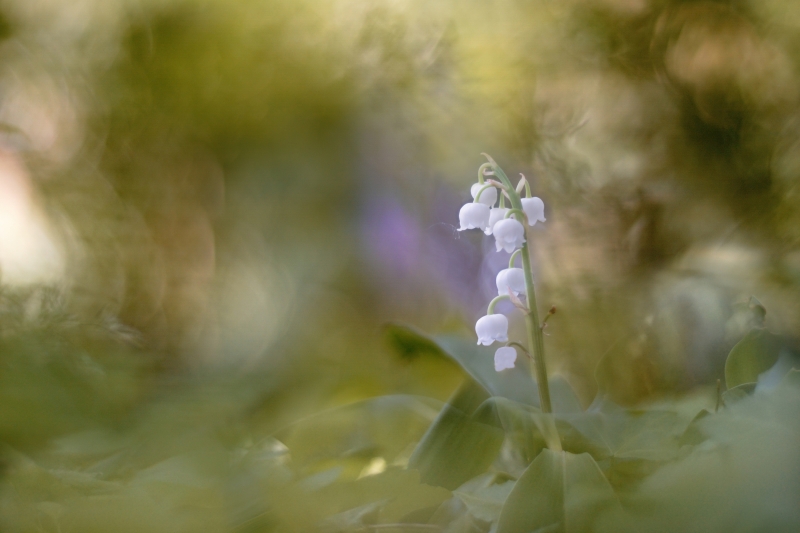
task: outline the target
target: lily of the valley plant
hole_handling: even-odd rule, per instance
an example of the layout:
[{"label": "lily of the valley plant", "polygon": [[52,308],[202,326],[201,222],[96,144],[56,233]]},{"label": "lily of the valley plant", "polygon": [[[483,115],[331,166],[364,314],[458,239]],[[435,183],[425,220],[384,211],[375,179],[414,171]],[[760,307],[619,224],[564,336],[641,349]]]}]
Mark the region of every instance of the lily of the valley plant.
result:
[{"label": "lily of the valley plant", "polygon": [[[535,290],[526,235],[526,228],[545,221],[543,200],[531,196],[530,186],[523,175],[516,188],[492,158],[485,154],[488,160],[478,169],[478,182],[471,186],[473,201],[464,205],[459,212],[460,230],[479,229],[495,237],[496,249],[512,254],[507,268],[498,273],[496,280],[498,295],[489,304],[486,315],[478,320],[475,327],[479,343],[488,346],[496,341],[506,344],[495,352],[495,368],[498,372],[513,367],[516,359],[516,350],[512,345],[523,346],[508,339],[508,320],[505,315],[494,312],[495,305],[502,299],[510,299],[525,316],[529,351],[533,360],[533,369],[538,387],[541,408],[544,413],[552,412],[544,355],[543,334],[536,303]],[[522,256],[522,269],[514,266],[516,256]],[[520,193],[524,187],[526,198],[521,198]],[[519,298],[520,294],[526,298],[524,304]],[[506,209],[506,199],[512,207]],[[495,205],[499,196],[499,206]]]}]

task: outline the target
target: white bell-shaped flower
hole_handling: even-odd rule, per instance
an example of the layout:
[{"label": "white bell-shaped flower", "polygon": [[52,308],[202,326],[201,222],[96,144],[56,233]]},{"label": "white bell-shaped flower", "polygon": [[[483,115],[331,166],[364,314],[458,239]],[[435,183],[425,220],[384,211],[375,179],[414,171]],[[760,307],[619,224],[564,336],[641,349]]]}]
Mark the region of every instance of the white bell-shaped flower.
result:
[{"label": "white bell-shaped flower", "polygon": [[503,219],[509,210],[510,209],[504,208],[491,208],[489,218],[487,229],[485,231],[486,235],[491,235],[493,226],[498,222]]},{"label": "white bell-shaped flower", "polygon": [[[494,205],[497,199],[497,189],[493,186],[488,188],[482,192],[480,198],[479,203],[489,206]],[[471,194],[474,200],[480,190],[488,185],[488,183],[476,183],[471,186]]]},{"label": "white bell-shaped flower", "polygon": [[515,219],[511,218],[506,218],[496,223],[493,228],[493,234],[496,240],[496,245],[497,251],[505,250],[506,252],[511,253],[523,245],[525,241],[523,225]]},{"label": "white bell-shaped flower", "polygon": [[494,358],[495,370],[499,372],[505,369],[514,368],[517,355],[516,350],[512,347],[501,347],[496,350]]},{"label": "white bell-shaped flower", "polygon": [[527,217],[530,226],[534,226],[537,221],[544,222],[546,221],[544,214],[544,203],[540,198],[536,197],[526,198],[521,199],[522,207]]},{"label": "white bell-shaped flower", "polygon": [[499,296],[505,296],[509,294],[509,288],[515,296],[526,292],[524,273],[521,268],[508,268],[499,272],[496,277],[496,284]]},{"label": "white bell-shaped flower", "polygon": [[475,328],[478,338],[477,344],[490,345],[495,341],[504,342],[508,342],[508,320],[504,314],[492,314],[481,317],[477,322]]},{"label": "white bell-shaped flower", "polygon": [[482,203],[471,202],[466,204],[460,209],[459,215],[460,227],[458,231],[470,229],[479,229],[483,231],[487,230],[490,213],[490,208],[486,205]]}]

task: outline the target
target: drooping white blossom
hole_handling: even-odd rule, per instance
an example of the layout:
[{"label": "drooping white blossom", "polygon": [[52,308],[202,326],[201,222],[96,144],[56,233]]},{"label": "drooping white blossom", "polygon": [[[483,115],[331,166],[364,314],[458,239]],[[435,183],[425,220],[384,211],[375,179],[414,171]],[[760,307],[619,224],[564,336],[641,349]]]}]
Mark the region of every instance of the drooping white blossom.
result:
[{"label": "drooping white blossom", "polygon": [[492,314],[481,317],[477,322],[475,328],[478,338],[477,344],[490,345],[495,341],[504,342],[508,342],[508,320],[504,314]]},{"label": "drooping white blossom", "polygon": [[527,217],[529,225],[534,226],[538,221],[542,222],[546,221],[544,214],[544,203],[540,198],[536,197],[526,198],[521,199],[522,207]]},{"label": "drooping white blossom", "polygon": [[523,245],[525,241],[523,225],[515,219],[511,218],[506,218],[496,223],[493,228],[493,234],[496,240],[496,245],[497,251],[505,250],[506,252],[511,253]]},{"label": "drooping white blossom", "polygon": [[469,202],[460,209],[459,215],[460,227],[458,231],[470,229],[479,229],[483,231],[487,230],[490,213],[490,208],[483,203]]},{"label": "drooping white blossom", "polygon": [[[488,188],[482,192],[480,198],[479,203],[489,206],[494,205],[497,199],[497,189],[493,186]],[[476,183],[471,186],[471,193],[473,200],[477,196],[478,192],[484,187],[488,185],[488,183]]]},{"label": "drooping white blossom", "polygon": [[516,350],[512,347],[501,347],[496,350],[494,358],[495,370],[499,372],[505,369],[514,368],[517,355]]},{"label": "drooping white blossom", "polygon": [[526,289],[523,269],[519,268],[509,268],[500,271],[496,277],[496,284],[499,296],[504,296],[509,294],[509,288],[515,296],[526,292]]},{"label": "drooping white blossom", "polygon": [[501,220],[504,219],[509,209],[505,208],[491,208],[490,211],[489,219],[487,228],[484,232],[488,235],[492,235],[492,229],[495,224]]}]

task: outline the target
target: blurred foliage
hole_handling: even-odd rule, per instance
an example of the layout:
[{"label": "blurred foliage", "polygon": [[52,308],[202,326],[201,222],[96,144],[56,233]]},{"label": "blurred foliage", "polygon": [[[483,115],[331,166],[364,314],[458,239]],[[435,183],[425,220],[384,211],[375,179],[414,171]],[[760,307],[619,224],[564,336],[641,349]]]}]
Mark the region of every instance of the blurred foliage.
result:
[{"label": "blurred foliage", "polygon": [[[507,532],[524,531],[797,531],[800,527],[799,382],[800,268],[799,8],[786,1],[572,0],[567,1],[187,0],[3,0],[0,8],[0,530],[12,532],[232,531],[236,532],[377,531]],[[526,175],[547,206],[547,221],[529,233],[540,303],[560,309],[546,327],[554,415],[542,414],[527,360],[500,374],[493,370],[490,350],[476,345],[467,332],[495,289],[494,276],[509,258],[489,251],[481,236],[455,233],[456,212],[474,178],[481,151]],[[511,337],[521,338],[522,323],[511,321]]]}]

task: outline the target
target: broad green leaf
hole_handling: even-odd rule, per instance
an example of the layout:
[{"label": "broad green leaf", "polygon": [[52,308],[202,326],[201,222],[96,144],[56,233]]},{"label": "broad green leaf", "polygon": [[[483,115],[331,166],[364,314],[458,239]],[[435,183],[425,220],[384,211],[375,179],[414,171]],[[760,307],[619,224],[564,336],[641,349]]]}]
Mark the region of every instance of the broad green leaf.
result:
[{"label": "broad green leaf", "polygon": [[489,399],[480,407],[479,411],[492,410],[498,424],[504,429],[507,443],[524,470],[543,448],[554,450],[562,449],[577,454],[586,452],[596,457],[606,457],[610,454],[602,442],[596,442],[582,433],[567,420],[575,415],[544,415],[538,408],[518,403],[504,398],[494,397]]},{"label": "broad green leaf", "polygon": [[699,427],[701,421],[712,414],[708,410],[703,409],[696,415],[684,432],[679,441],[679,445],[697,445],[704,441],[707,437]]},{"label": "broad green leaf", "polygon": [[678,440],[688,424],[676,412],[658,410],[648,411],[636,411],[624,410],[610,404],[594,404],[587,412],[574,415],[565,415],[561,418],[569,423],[593,443],[602,453],[597,458],[612,457],[616,459],[640,459],[658,461],[671,459],[677,454],[679,447]]},{"label": "broad green leaf", "polygon": [[439,401],[408,395],[393,395],[372,398],[325,411],[303,419],[277,432],[274,436],[289,448],[294,466],[301,468],[333,459],[352,459],[352,474],[356,475],[372,458],[381,457],[389,464],[398,460],[405,450],[422,436],[435,418],[442,405]]},{"label": "broad green leaf", "polygon": [[371,525],[376,523],[381,507],[386,504],[386,500],[379,500],[339,513],[335,514],[323,520],[320,525],[321,531],[330,531],[334,532],[364,529]]},{"label": "broad green leaf", "polygon": [[548,378],[552,406],[554,414],[575,413],[584,412],[576,393],[565,377],[557,374]]},{"label": "broad green leaf", "polygon": [[507,450],[504,454],[505,462],[504,468],[513,474],[519,475],[550,441],[557,447],[561,447],[554,427],[552,415],[544,415],[538,408],[523,404],[501,397],[491,397],[478,410],[484,418],[493,417],[496,425],[503,428]]},{"label": "broad green leaf", "polygon": [[752,395],[756,388],[757,384],[755,383],[743,383],[723,392],[721,397],[722,401],[726,406]]},{"label": "broad green leaf", "polygon": [[604,516],[600,530],[610,533],[669,532],[800,532],[800,506],[796,505],[800,497],[800,452],[797,445],[800,432],[800,390],[790,387],[779,387],[764,394],[755,394],[699,421],[698,425],[708,440],[680,458],[661,467],[638,486],[624,516]]},{"label": "broad green leaf", "polygon": [[742,340],[737,343],[728,355],[725,366],[725,376],[727,389],[732,389],[738,385],[757,382],[759,375],[771,368],[777,361],[782,345],[780,337],[762,328],[754,328],[747,333]]},{"label": "broad green leaf", "polygon": [[785,375],[781,381],[780,386],[784,386],[800,388],[800,369],[793,368]]},{"label": "broad green leaf", "polygon": [[508,496],[515,485],[515,481],[510,480],[503,483],[491,485],[487,487],[481,487],[471,492],[454,491],[454,494],[464,503],[471,514],[476,518],[485,522],[493,522],[498,519],[502,510],[504,504]]},{"label": "broad green leaf", "polygon": [[[318,489],[309,489],[302,483],[287,484],[271,494],[270,507],[279,523],[288,525],[290,531],[316,531],[321,526],[333,526],[349,519],[356,521],[360,519],[372,523],[397,523],[401,517],[422,509],[434,508],[452,496],[451,491],[421,483],[419,472],[400,468],[390,468],[381,473],[355,480],[337,482]],[[332,523],[325,519],[339,515]]]},{"label": "broad green leaf", "polygon": [[[483,386],[492,396],[502,396],[522,403],[539,406],[538,388],[531,376],[528,361],[519,358],[517,367],[499,372],[495,371],[493,361],[495,348],[479,346],[472,342],[456,336],[441,336],[429,337],[412,327],[396,325],[387,326],[387,334],[391,342],[400,353],[407,357],[436,351],[454,360],[477,382]],[[576,394],[564,376],[556,375],[550,377],[549,382],[552,406],[555,413],[568,413],[581,412],[582,408]]]},{"label": "broad green leaf", "polygon": [[385,327],[385,336],[390,346],[399,354],[403,357],[409,359],[425,355],[445,356],[440,347],[430,338],[421,331],[411,325],[403,324],[387,324]]},{"label": "broad green leaf", "polygon": [[496,457],[504,438],[503,430],[495,426],[490,418],[483,418],[483,412],[478,418],[474,416],[478,408],[488,397],[484,389],[472,380],[467,380],[446,404],[418,444],[409,461],[409,467],[419,470],[424,483],[441,486],[452,490],[468,480],[485,471]]},{"label": "broad green leaf", "polygon": [[497,533],[517,533],[541,530],[566,533],[580,533],[592,530],[593,521],[598,514],[608,508],[619,505],[613,490],[592,457],[587,454],[574,455],[567,452],[555,452],[545,449],[531,464],[517,482],[507,499],[498,522]]},{"label": "broad green leaf", "polygon": [[796,359],[793,353],[788,350],[781,350],[775,364],[766,371],[759,375],[756,388],[757,391],[761,392],[778,386],[786,375],[792,370],[794,364],[796,364]]},{"label": "broad green leaf", "polygon": [[474,341],[455,336],[436,336],[434,339],[444,352],[458,362],[475,381],[480,384],[493,396],[502,396],[522,403],[539,406],[537,384],[532,380],[528,362],[523,358],[518,358],[515,368],[497,372],[494,368],[494,354],[496,348],[476,345]]},{"label": "broad green leaf", "polygon": [[385,502],[380,507],[378,520],[382,522],[394,522],[402,516],[416,510],[440,504],[451,496],[450,492],[439,487],[433,487],[420,482],[419,473],[413,470],[391,469],[380,474],[344,483],[333,485],[309,495],[314,502],[326,507],[344,510],[362,506],[375,501]]},{"label": "broad green leaf", "polygon": [[56,328],[13,335],[4,334],[0,342],[0,440],[22,450],[38,447],[49,439],[113,421],[124,416],[136,403],[143,386],[142,373],[146,366],[144,358],[134,350],[100,338],[95,341],[75,340]]},{"label": "broad green leaf", "polygon": [[495,348],[476,345],[475,341],[452,335],[445,335],[430,337],[409,326],[393,324],[386,327],[387,334],[394,345],[399,347],[401,353],[406,357],[411,357],[409,351],[417,350],[421,353],[435,353],[431,347],[436,346],[439,353],[455,361],[473,380],[479,384],[492,396],[501,396],[531,405],[539,405],[537,386],[531,377],[528,362],[522,358],[519,359],[515,368],[497,372],[494,368],[494,356]]}]

